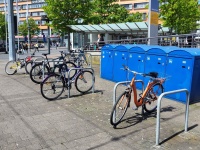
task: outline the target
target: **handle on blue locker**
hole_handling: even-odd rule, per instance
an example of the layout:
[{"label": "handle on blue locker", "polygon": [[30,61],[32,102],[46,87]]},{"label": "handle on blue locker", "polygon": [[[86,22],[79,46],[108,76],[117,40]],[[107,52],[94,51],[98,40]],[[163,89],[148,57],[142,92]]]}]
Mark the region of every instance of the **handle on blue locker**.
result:
[{"label": "handle on blue locker", "polygon": [[161,64],[159,61],[158,64]]},{"label": "handle on blue locker", "polygon": [[140,61],[142,60],[137,60]]},{"label": "handle on blue locker", "polygon": [[186,66],[182,66],[182,68],[186,68]]}]

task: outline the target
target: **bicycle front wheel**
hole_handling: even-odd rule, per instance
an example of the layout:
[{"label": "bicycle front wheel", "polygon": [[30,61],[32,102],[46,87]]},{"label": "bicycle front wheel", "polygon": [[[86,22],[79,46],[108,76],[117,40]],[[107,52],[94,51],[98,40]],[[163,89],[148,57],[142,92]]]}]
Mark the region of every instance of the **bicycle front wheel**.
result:
[{"label": "bicycle front wheel", "polygon": [[27,74],[29,74],[32,67],[33,61],[28,61],[27,63],[26,61],[25,69]]},{"label": "bicycle front wheel", "polygon": [[131,97],[131,93],[130,92],[124,91],[118,98],[112,109],[110,119],[111,126],[112,124],[115,127],[120,123],[126,112],[130,104]]},{"label": "bicycle front wheel", "polygon": [[5,68],[5,72],[9,75],[12,75],[16,73],[17,72],[17,68],[18,66],[16,61],[10,61],[6,64]]},{"label": "bicycle front wheel", "polygon": [[156,110],[157,106],[157,100],[159,96],[163,93],[163,88],[162,84],[158,83],[154,84],[147,92],[146,96],[144,98],[145,101],[144,108],[145,111],[150,113]]},{"label": "bicycle front wheel", "polygon": [[[33,82],[39,84],[43,81],[43,64],[41,63],[37,63],[39,64],[36,64],[31,68],[30,73],[30,77]],[[45,68],[44,72],[45,76],[47,74],[49,74],[49,69],[45,64]]]},{"label": "bicycle front wheel", "polygon": [[62,77],[56,74],[52,75],[51,75],[46,78],[41,84],[41,93],[43,97],[49,100],[54,100],[56,99],[63,93],[64,89],[64,81]]},{"label": "bicycle front wheel", "polygon": [[90,70],[86,70],[84,71],[80,71],[77,77],[76,76],[75,85],[76,89],[81,93],[85,93],[91,90],[94,84],[95,80],[95,78],[93,76],[93,72],[89,71]]}]

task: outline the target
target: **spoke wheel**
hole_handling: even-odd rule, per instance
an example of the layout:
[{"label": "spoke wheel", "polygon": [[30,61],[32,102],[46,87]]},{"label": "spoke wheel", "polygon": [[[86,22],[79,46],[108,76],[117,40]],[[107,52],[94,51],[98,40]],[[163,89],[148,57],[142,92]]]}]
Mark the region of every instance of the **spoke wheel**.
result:
[{"label": "spoke wheel", "polygon": [[157,106],[157,100],[159,96],[163,93],[163,87],[160,83],[156,83],[158,84],[155,84],[148,90],[146,95],[144,99],[145,100],[144,109],[145,111],[150,113],[156,110]]},{"label": "spoke wheel", "polygon": [[16,73],[17,72],[17,68],[18,66],[16,61],[10,61],[6,64],[5,68],[5,72],[9,75],[12,75]]},{"label": "spoke wheel", "polygon": [[78,91],[82,93],[85,93],[91,90],[94,84],[95,80],[94,76],[93,78],[93,73],[91,71],[85,70],[86,71],[81,71],[79,74],[76,78],[75,82],[75,86]]},{"label": "spoke wheel", "polygon": [[129,92],[124,91],[118,98],[114,106],[113,107],[110,118],[110,122],[112,126],[113,125],[115,128],[118,125],[124,116],[126,112],[130,102],[131,96]]},{"label": "spoke wheel", "polygon": [[49,100],[54,100],[58,98],[63,93],[64,89],[64,84],[63,77],[62,79],[59,75],[53,74],[55,75],[51,75],[46,78],[41,84],[41,93],[43,97]]},{"label": "spoke wheel", "polygon": [[[37,64],[36,64],[31,68],[30,73],[30,77],[33,82],[39,84],[43,81],[43,64],[41,63]],[[45,65],[44,75],[48,75],[49,73],[49,68],[46,66]]]},{"label": "spoke wheel", "polygon": [[28,61],[27,63],[26,61],[25,69],[27,74],[29,74],[32,67],[33,61]]}]

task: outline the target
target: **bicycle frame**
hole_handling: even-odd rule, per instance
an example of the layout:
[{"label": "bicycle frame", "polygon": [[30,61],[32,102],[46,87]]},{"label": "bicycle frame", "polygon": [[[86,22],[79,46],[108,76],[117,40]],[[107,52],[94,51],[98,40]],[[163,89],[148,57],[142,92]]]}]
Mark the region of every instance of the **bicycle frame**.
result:
[{"label": "bicycle frame", "polygon": [[[147,92],[154,84],[158,83],[162,84],[165,80],[166,79],[156,79],[152,81],[149,81],[143,93],[142,92],[142,96],[138,99],[137,98],[137,88],[136,90],[135,82],[136,74],[134,74],[134,77],[133,77],[131,82],[130,85],[132,89],[133,94],[134,102],[137,108],[138,107],[139,107],[143,105],[144,103],[144,97],[146,96]],[[155,94],[154,96],[156,96]]]}]

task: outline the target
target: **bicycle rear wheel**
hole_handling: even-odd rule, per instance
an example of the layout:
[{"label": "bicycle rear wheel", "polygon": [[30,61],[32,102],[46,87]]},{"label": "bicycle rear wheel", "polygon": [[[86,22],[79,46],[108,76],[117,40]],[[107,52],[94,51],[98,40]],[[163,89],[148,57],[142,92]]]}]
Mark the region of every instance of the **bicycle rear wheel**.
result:
[{"label": "bicycle rear wheel", "polygon": [[89,71],[90,70],[86,70],[84,71],[80,71],[77,77],[76,76],[75,85],[76,89],[81,93],[85,93],[91,90],[94,84],[95,80],[95,78],[93,76],[93,72]]},{"label": "bicycle rear wheel", "polygon": [[[31,68],[30,73],[30,77],[33,82],[39,84],[43,81],[43,64],[41,63],[37,63],[39,64],[36,64]],[[49,68],[45,65],[44,75],[50,74],[49,73]]]},{"label": "bicycle rear wheel", "polygon": [[111,126],[112,125],[115,127],[120,123],[126,112],[130,104],[131,96],[130,92],[124,91],[118,98],[112,109],[110,119]]},{"label": "bicycle rear wheel", "polygon": [[64,89],[64,81],[62,77],[56,74],[55,74],[48,76],[41,84],[41,93],[43,97],[49,100],[54,100],[56,99],[63,93]]},{"label": "bicycle rear wheel", "polygon": [[16,73],[17,72],[17,68],[18,66],[16,61],[10,61],[6,64],[5,68],[5,72],[9,75],[12,75]]},{"label": "bicycle rear wheel", "polygon": [[154,84],[147,92],[146,96],[144,98],[145,101],[144,108],[145,111],[150,113],[156,110],[157,106],[157,100],[159,96],[163,93],[163,88],[162,84],[158,83]]}]

